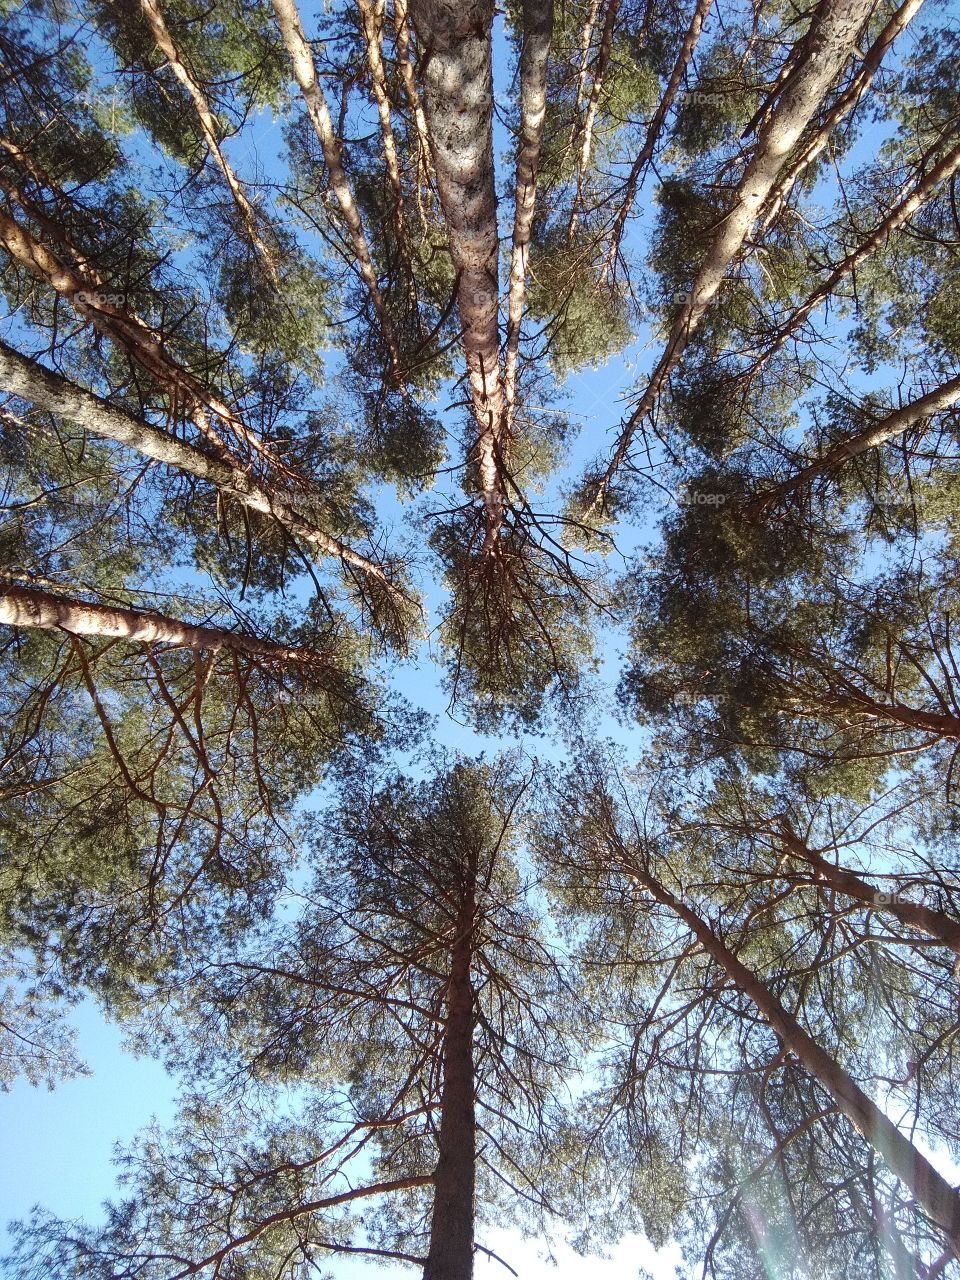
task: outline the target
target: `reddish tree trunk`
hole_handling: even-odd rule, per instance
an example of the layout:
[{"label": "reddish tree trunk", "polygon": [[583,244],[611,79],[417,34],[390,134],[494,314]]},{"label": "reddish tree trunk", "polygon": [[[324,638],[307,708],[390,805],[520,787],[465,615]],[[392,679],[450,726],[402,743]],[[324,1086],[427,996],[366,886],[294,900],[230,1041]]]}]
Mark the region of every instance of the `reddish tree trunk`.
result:
[{"label": "reddish tree trunk", "polygon": [[444,1037],[439,1152],[429,1250],[423,1280],[470,1280],[473,1274],[474,1242],[476,1137],[474,1067],[473,1060],[474,998],[471,973],[474,904],[472,887],[460,915],[447,987],[447,1013]]}]

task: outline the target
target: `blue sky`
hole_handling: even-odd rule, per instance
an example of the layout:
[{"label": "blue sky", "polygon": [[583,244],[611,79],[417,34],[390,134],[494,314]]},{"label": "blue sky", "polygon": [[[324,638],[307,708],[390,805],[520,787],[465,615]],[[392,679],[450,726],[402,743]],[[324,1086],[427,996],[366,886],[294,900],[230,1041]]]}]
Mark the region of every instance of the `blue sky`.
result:
[{"label": "blue sky", "polygon": [[[79,1052],[91,1069],[91,1075],[61,1084],[53,1093],[21,1083],[0,1098],[0,1222],[23,1216],[38,1202],[61,1216],[97,1219],[102,1201],[115,1190],[111,1157],[115,1143],[124,1143],[154,1117],[162,1122],[172,1116],[174,1083],[159,1064],[123,1051],[121,1030],[105,1023],[92,1003],[87,1001],[75,1012]],[[600,368],[577,376],[570,385],[569,414],[582,428],[571,455],[569,471],[575,475],[581,464],[606,447],[621,415],[623,392],[639,383],[653,353],[644,345],[650,334],[643,334],[634,348]],[[625,1240],[610,1260],[584,1260],[559,1248],[556,1268],[542,1261],[542,1244],[522,1241],[507,1227],[483,1239],[526,1278],[589,1276],[598,1280],[634,1280],[641,1264],[658,1280],[673,1278],[676,1256],[668,1253],[657,1261],[642,1241]],[[445,713],[446,700],[439,688],[439,669],[425,652],[417,662],[396,668],[394,683],[406,696],[438,717],[437,738],[446,746],[469,753],[495,745]],[[265,121],[255,155],[245,137],[233,151],[241,174],[266,163],[274,126]],[[639,754],[643,739],[638,728],[623,728],[606,714],[600,727]],[[617,673],[617,649],[622,637],[608,633],[601,680],[610,692]],[[374,1272],[359,1260],[336,1260],[329,1268],[340,1280]],[[499,39],[496,52],[500,87],[504,92],[507,68],[506,45]],[[482,1279],[505,1274],[499,1265],[481,1257],[476,1271]],[[556,752],[540,738],[522,744],[542,757]],[[411,1268],[378,1268],[380,1274],[413,1275]],[[867,156],[877,140],[869,135],[860,146]],[[441,594],[433,588],[427,596],[435,606]],[[633,534],[634,546],[647,533]]]}]

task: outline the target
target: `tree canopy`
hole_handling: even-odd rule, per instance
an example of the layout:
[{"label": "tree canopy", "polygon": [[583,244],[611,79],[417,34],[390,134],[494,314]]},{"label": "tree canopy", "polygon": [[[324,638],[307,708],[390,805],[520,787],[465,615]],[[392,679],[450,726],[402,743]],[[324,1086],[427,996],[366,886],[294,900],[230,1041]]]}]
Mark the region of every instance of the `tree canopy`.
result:
[{"label": "tree canopy", "polygon": [[943,1],[522,0],[498,10],[486,0],[0,0],[0,1089],[19,1077],[51,1086],[86,1069],[72,1038],[71,1007],[89,998],[180,1086],[177,1122],[148,1130],[119,1157],[123,1184],[100,1222],[68,1222],[47,1205],[13,1227],[9,1280],[305,1280],[361,1259],[437,1280],[469,1280],[499,1225],[591,1255],[632,1232],[679,1250],[684,1280],[960,1279],[960,671],[954,636],[960,562],[960,13]]}]

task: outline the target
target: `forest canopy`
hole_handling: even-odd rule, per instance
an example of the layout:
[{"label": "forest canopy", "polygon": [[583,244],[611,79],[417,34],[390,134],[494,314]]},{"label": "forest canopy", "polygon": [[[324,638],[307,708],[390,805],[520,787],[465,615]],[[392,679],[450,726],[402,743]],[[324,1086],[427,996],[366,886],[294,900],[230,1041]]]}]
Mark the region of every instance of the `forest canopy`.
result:
[{"label": "forest canopy", "polygon": [[51,1087],[85,1070],[70,1019],[83,1000],[167,1068],[179,1091],[175,1122],[151,1127],[119,1154],[120,1184],[100,1221],[67,1221],[48,1204],[12,1226],[8,1280],[304,1280],[368,1262],[432,1280],[470,1280],[479,1256],[517,1272],[491,1248],[500,1228],[592,1257],[630,1236],[672,1251],[681,1280],[960,1280],[960,650],[953,652],[960,593],[960,10],[941,0],[509,0],[206,0],[0,0],[0,1090],[21,1079]]}]

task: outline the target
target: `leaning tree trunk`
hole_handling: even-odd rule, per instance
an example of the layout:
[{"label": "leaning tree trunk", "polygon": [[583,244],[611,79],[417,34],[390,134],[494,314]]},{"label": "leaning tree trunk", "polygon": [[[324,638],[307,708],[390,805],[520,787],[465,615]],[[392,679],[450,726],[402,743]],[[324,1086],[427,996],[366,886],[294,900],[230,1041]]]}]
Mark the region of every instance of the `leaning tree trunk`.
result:
[{"label": "leaning tree trunk", "polygon": [[744,513],[749,517],[757,516],[795,491],[836,470],[848,460],[866,453],[903,434],[917,423],[955,405],[960,399],[960,375],[932,391],[892,412],[855,434],[835,444],[821,457],[804,466],[744,504]]},{"label": "leaning tree trunk", "polygon": [[275,258],[260,233],[257,212],[221,147],[217,122],[202,86],[181,54],[167,25],[161,8],[157,0],[141,0],[141,8],[158,47],[167,60],[167,66],[191,98],[207,148],[228,186],[244,224],[248,239],[258,254],[274,286],[280,288],[280,276]]},{"label": "leaning tree trunk", "polygon": [[676,316],[665,349],[636,408],[623,426],[612,458],[598,486],[592,506],[603,507],[606,492],[626,458],[638,426],[655,405],[747,237],[784,166],[812,116],[849,59],[867,15],[863,0],[822,0],[815,11],[800,59],[785,80],[775,107],[761,128],[754,154],[713,237],[686,301]]},{"label": "leaning tree trunk", "polygon": [[243,633],[215,627],[190,624],[157,612],[87,602],[25,587],[0,582],[0,623],[11,626],[64,632],[70,635],[126,640],[133,643],[158,644],[168,648],[189,648],[214,652],[226,650],[257,658],[307,666],[325,662],[324,656],[316,651],[291,647]]},{"label": "leaning tree trunk", "polygon": [[854,110],[869,88],[885,56],[896,39],[906,29],[926,0],[904,0],[886,24],[874,43],[864,56],[862,64],[846,89],[788,167],[780,175],[775,186],[767,198],[767,207],[755,234],[763,234],[775,220],[784,207],[796,182],[823,151],[837,125]]},{"label": "leaning tree trunk", "polygon": [[838,284],[853,276],[862,263],[885,245],[893,234],[908,223],[935,193],[939,189],[948,187],[960,172],[960,145],[955,145],[934,163],[919,182],[896,203],[861,241],[837,265],[830,274],[776,330],[753,366],[757,370],[783,347],[790,336],[800,328],[814,309],[831,297]]},{"label": "leaning tree trunk", "polygon": [[253,511],[272,517],[294,538],[300,538],[325,554],[337,557],[343,564],[381,582],[399,596],[401,592],[390,583],[384,568],[315,525],[290,498],[256,483],[247,468],[232,464],[139,419],[88,390],[69,381],[0,341],[0,388],[61,417],[102,438],[127,446],[154,460],[213,485],[223,496]]},{"label": "leaning tree trunk", "polygon": [[830,886],[834,891],[895,917],[904,925],[941,942],[960,956],[960,921],[952,919],[943,912],[906,900],[876,887],[848,869],[833,863],[811,848],[784,821],[781,825],[783,843],[792,854],[809,864],[818,882]]},{"label": "leaning tree trunk", "polygon": [[420,70],[439,197],[458,283],[457,296],[478,446],[479,478],[486,518],[486,547],[496,544],[504,520],[505,466],[504,400],[499,365],[499,248],[493,152],[492,0],[415,0],[410,9],[420,50]]},{"label": "leaning tree trunk", "polygon": [[447,1010],[443,1042],[443,1074],[440,1107],[439,1156],[435,1176],[435,1191],[429,1250],[423,1280],[470,1280],[473,1274],[475,1199],[476,1131],[473,1049],[474,1001],[471,973],[473,940],[474,892],[470,885],[457,924],[446,994]]},{"label": "leaning tree trunk", "polygon": [[847,1073],[838,1062],[822,1049],[751,970],[744,966],[698,914],[681,901],[643,866],[631,859],[626,871],[658,902],[667,907],[687,925],[705,951],[719,965],[738,989],[749,998],[786,1046],[834,1100],[839,1109],[872,1146],[946,1236],[956,1255],[960,1258],[960,1195]]},{"label": "leaning tree trunk", "polygon": [[[240,440],[280,473],[286,470],[267,444],[214,392],[173,358],[161,337],[136,313],[114,303],[103,290],[105,283],[99,274],[85,266],[73,266],[55,255],[26,228],[0,208],[0,245],[33,276],[65,298],[77,313],[154,377],[171,399],[171,403],[184,402],[198,428],[225,457],[233,457],[220,435],[207,421],[207,409],[221,419]],[[74,249],[65,233],[55,235],[74,261],[82,262],[82,256]],[[18,201],[31,218],[35,215],[30,203],[17,194]]]}]

